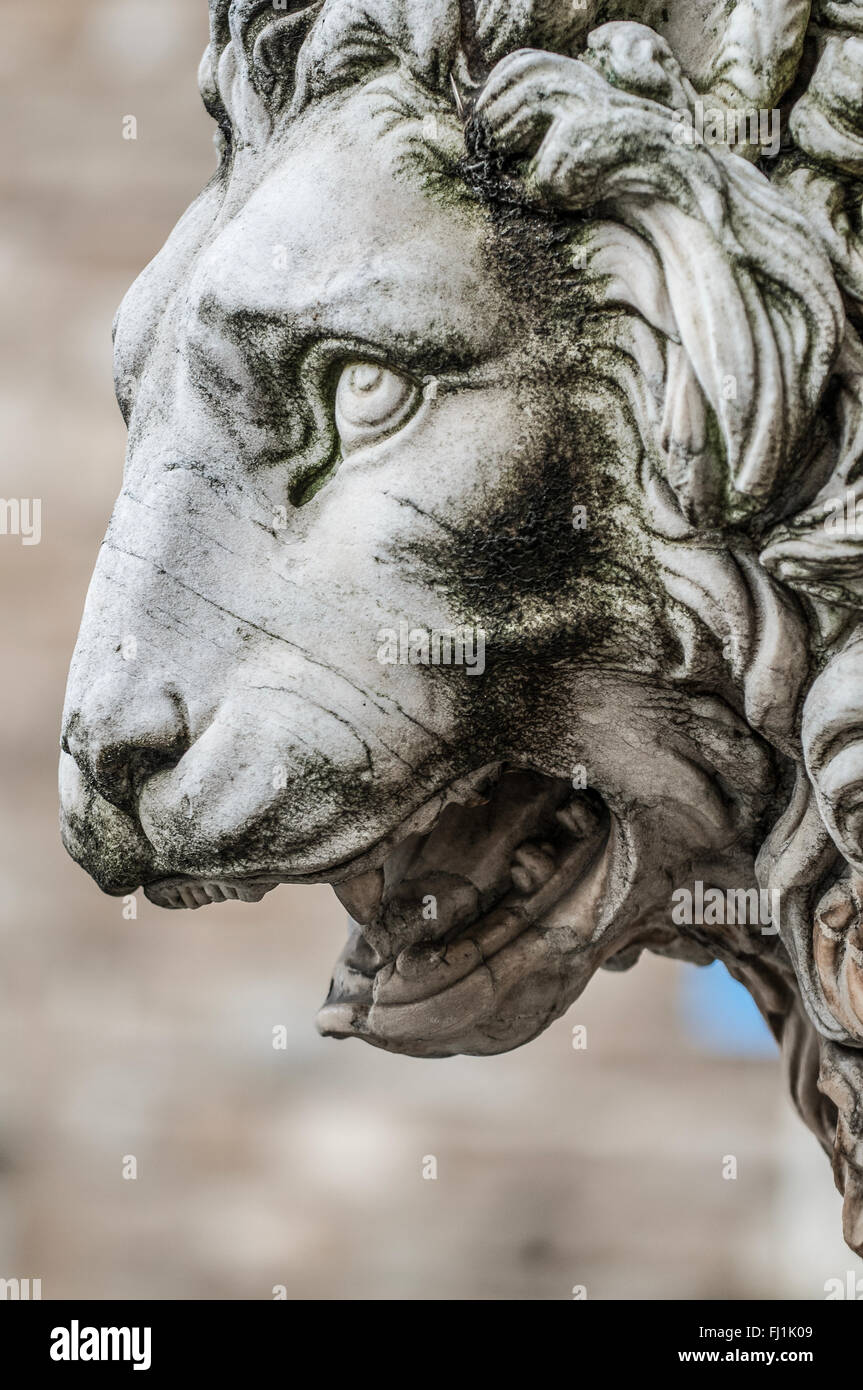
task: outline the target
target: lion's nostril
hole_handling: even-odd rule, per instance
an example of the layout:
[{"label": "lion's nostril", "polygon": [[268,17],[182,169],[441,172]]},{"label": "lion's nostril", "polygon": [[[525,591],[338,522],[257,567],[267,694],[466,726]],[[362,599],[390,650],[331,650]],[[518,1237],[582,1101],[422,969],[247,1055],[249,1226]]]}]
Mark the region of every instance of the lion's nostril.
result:
[{"label": "lion's nostril", "polygon": [[88,780],[103,798],[123,810],[133,811],[145,782],[156,773],[175,766],[189,747],[190,740],[183,702],[169,690],[139,690],[131,697],[102,685],[90,692],[67,718],[61,742],[63,747],[75,760]]},{"label": "lion's nostril", "polygon": [[171,744],[156,748],[136,748],[129,753],[126,762],[126,768],[129,779],[135,786],[139,786],[155,773],[173,766],[180,760],[188,745],[185,739],[176,739]]}]

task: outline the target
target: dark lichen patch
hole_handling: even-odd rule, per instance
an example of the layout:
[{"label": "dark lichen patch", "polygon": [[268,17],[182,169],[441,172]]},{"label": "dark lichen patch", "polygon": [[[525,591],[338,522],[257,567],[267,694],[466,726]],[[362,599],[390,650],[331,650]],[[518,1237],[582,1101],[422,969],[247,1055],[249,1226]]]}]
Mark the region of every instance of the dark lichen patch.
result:
[{"label": "dark lichen patch", "polygon": [[[593,663],[634,657],[647,669],[679,657],[679,647],[665,620],[666,595],[653,580],[646,549],[637,538],[637,524],[624,486],[612,470],[609,444],[589,424],[570,414],[548,425],[544,436],[532,441],[524,468],[470,519],[448,527],[449,543],[444,548],[421,539],[403,543],[395,556],[410,567],[414,581],[444,595],[456,621],[482,628],[486,635],[486,669],[489,674],[506,672],[507,689],[523,686],[525,676],[535,696],[542,669],[564,662]],[[494,678],[476,685],[494,686]]]},{"label": "dark lichen patch", "polygon": [[561,212],[539,204],[525,181],[523,163],[503,158],[490,146],[483,124],[472,118],[465,128],[466,155],[459,165],[459,175],[470,195],[484,206],[491,231],[489,250],[494,270],[507,293],[519,297],[534,314],[551,314],[558,322],[564,313],[570,334],[574,335],[592,302],[581,273],[572,264],[572,249],[592,222],[586,216]]}]

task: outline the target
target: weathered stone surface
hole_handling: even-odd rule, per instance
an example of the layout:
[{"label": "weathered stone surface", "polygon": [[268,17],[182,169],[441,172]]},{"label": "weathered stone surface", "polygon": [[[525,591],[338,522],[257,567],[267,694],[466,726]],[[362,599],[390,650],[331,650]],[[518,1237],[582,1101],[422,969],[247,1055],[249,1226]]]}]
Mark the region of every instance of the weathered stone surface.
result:
[{"label": "weathered stone surface", "polygon": [[117,393],[130,429],[125,482],[98,562],[70,675],[61,774],[65,844],[107,892],[144,891],[165,908],[260,897],[278,882],[332,882],[356,922],[320,1018],[324,1032],[419,1056],[500,1052],[531,1039],[571,1004],[599,966],[624,970],[646,949],[700,963],[718,957],[749,988],[781,1043],[797,1108],[833,1156],[849,1244],[863,1249],[863,778],[861,488],[860,6],[800,3],[556,5],[552,0],[333,0],[305,6],[214,0],[200,87],[219,130],[219,170],[123,303],[116,326]]}]

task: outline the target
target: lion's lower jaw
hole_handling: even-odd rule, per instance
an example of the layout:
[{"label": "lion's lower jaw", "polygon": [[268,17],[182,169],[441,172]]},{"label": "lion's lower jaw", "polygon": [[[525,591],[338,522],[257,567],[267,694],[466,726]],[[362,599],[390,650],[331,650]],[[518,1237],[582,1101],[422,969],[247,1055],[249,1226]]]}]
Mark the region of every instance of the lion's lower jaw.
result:
[{"label": "lion's lower jaw", "polygon": [[387,963],[370,977],[358,969],[357,949],[362,950],[359,933],[354,933],[335,971],[328,998],[318,1015],[317,1026],[322,1035],[338,1039],[357,1037],[379,1048],[418,1057],[441,1057],[461,1054],[492,1055],[517,1048],[540,1033],[573,1002],[601,963],[601,951],[585,943],[581,951],[565,953],[550,930],[523,911],[502,907],[448,947],[425,946],[413,948],[410,958]]},{"label": "lion's lower jaw", "polygon": [[619,897],[612,882],[614,829],[599,798],[573,793],[566,783],[526,772],[502,776],[484,808],[449,807],[430,834],[396,850],[384,870],[339,887],[339,897],[364,923],[354,922],[317,1023],[322,1034],[336,1038],[357,1037],[385,1049],[424,1057],[504,1052],[529,1041],[567,1008],[611,950],[615,932],[597,932],[597,922],[611,912]]},{"label": "lion's lower jaw", "polygon": [[490,961],[477,963],[466,975],[437,992],[403,1004],[387,1001],[385,989],[376,999],[374,985],[354,997],[341,993],[345,974],[335,978],[331,993],[318,1015],[317,1026],[322,1035],[340,1040],[353,1036],[384,1050],[420,1058],[440,1058],[459,1055],[494,1055],[516,1049],[536,1037],[569,1006],[587,984],[597,965],[586,960],[578,973],[570,966],[563,991],[560,965],[556,969],[540,928],[526,928],[510,946],[502,948]]}]

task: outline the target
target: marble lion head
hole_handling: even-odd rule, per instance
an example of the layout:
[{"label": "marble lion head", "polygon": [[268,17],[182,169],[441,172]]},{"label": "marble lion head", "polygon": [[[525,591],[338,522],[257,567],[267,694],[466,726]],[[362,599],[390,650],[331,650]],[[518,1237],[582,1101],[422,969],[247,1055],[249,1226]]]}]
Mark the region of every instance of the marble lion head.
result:
[{"label": "marble lion head", "polygon": [[700,963],[718,959],[750,989],[782,1048],[796,1105],[833,1158],[849,1243],[863,1248],[863,558],[861,352],[863,284],[863,10],[824,0],[613,2],[554,0],[210,0],[211,37],[199,77],[220,150],[218,171],[123,301],[115,325],[117,391],[130,436],[122,488],[94,573],[69,680],[60,771],[65,845],[107,893],[143,891],[162,908],[190,908],[235,897],[254,902],[277,883],[332,882],[354,924],[319,1020],[323,1032],[421,1056],[495,1053],[525,1043],[570,1006],[597,968],[626,969],[646,949]]}]

